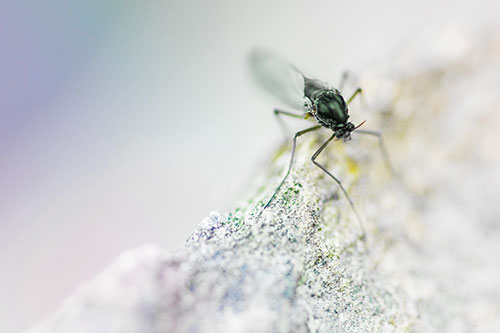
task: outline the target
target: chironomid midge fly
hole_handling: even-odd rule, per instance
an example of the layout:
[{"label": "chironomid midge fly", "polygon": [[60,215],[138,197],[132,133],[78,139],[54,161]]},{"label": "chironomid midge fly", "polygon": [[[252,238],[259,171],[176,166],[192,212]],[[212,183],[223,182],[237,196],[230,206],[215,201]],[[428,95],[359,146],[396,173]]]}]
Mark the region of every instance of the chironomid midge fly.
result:
[{"label": "chironomid midge fly", "polygon": [[[351,133],[356,130],[356,133],[370,135],[378,138],[379,143],[383,158],[389,170],[393,171],[381,132],[357,129],[365,122],[355,125],[349,121],[348,104],[359,94],[363,91],[359,87],[346,102],[340,90],[332,87],[322,81],[308,77],[295,67],[271,53],[263,50],[255,50],[250,57],[250,64],[253,74],[262,86],[291,107],[304,112],[299,114],[278,109],[274,109],[274,114],[278,117],[282,115],[292,117],[305,119],[314,117],[318,124],[295,133],[293,140],[290,162],[286,174],[264,207],[265,210],[271,203],[289,175],[293,164],[297,137],[324,127],[332,130],[332,134],[317,150],[311,157],[312,162],[336,182],[346,197],[359,223],[362,233],[361,239],[365,237],[365,231],[362,220],[352,200],[340,180],[316,160],[321,153],[332,140],[341,140],[345,142],[351,139]],[[341,90],[347,76],[344,75],[339,86]]]}]

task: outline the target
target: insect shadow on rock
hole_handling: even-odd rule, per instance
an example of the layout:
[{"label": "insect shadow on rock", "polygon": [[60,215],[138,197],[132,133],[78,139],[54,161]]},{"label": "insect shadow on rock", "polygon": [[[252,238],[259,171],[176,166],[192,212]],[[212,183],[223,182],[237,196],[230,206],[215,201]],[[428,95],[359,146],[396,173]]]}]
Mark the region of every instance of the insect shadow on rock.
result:
[{"label": "insect shadow on rock", "polygon": [[282,125],[280,116],[285,116],[306,119],[315,119],[318,124],[295,133],[293,140],[290,162],[286,174],[264,207],[264,210],[270,205],[289,175],[293,164],[297,138],[307,133],[315,131],[323,127],[330,129],[333,133],[317,150],[311,157],[312,162],[336,182],[347,199],[358,221],[362,232],[361,239],[365,239],[365,229],[361,218],[351,198],[339,179],[335,176],[316,160],[323,151],[332,140],[350,141],[352,132],[368,135],[378,138],[380,149],[387,168],[393,173],[393,168],[390,162],[381,131],[363,130],[358,129],[365,122],[355,125],[349,121],[348,105],[362,92],[361,88],[356,89],[349,99],[345,100],[341,93],[346,77],[345,72],[338,89],[332,87],[320,80],[308,77],[297,68],[270,52],[263,50],[254,50],[250,56],[250,63],[251,69],[256,79],[263,87],[295,110],[302,110],[301,114],[274,108],[274,113]]}]

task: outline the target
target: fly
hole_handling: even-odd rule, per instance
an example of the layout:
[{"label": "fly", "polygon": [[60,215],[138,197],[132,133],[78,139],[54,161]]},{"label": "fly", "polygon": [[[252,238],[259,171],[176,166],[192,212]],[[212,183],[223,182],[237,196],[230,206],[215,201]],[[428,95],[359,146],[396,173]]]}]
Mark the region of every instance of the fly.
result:
[{"label": "fly", "polygon": [[[362,233],[362,238],[366,237],[362,220],[351,198],[339,179],[335,176],[316,160],[321,153],[333,139],[345,142],[351,139],[352,132],[374,136],[378,138],[383,158],[389,170],[393,170],[389,160],[381,132],[375,131],[358,129],[365,121],[357,125],[349,121],[348,106],[358,94],[362,94],[362,89],[358,88],[346,102],[340,90],[332,87],[322,81],[308,77],[297,68],[269,52],[261,50],[255,50],[250,57],[250,63],[253,74],[262,86],[291,107],[303,113],[295,113],[274,108],[274,113],[277,117],[284,116],[306,119],[314,117],[318,124],[298,132],[294,134],[290,161],[286,174],[264,207],[264,209],[270,205],[289,175],[293,164],[297,138],[302,135],[319,129],[323,127],[330,129],[333,133],[317,150],[311,157],[312,162],[336,182],[347,199],[358,220]],[[341,90],[347,76],[344,75],[339,86]]]}]

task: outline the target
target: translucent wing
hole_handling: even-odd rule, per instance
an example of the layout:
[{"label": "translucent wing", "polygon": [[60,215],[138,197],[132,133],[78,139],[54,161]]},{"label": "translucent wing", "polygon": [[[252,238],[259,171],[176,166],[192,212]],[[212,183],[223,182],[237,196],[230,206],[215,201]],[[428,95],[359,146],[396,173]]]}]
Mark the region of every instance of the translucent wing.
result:
[{"label": "translucent wing", "polygon": [[304,106],[304,89],[307,78],[294,66],[288,63],[269,51],[259,49],[252,52],[249,59],[251,69],[254,77],[261,86],[278,98],[283,102],[296,109],[302,110]]}]

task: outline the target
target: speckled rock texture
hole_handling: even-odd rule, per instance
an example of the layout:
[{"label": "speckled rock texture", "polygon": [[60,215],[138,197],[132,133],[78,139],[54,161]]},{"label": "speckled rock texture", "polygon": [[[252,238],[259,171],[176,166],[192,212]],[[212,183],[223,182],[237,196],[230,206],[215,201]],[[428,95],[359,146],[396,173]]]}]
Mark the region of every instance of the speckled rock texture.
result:
[{"label": "speckled rock texture", "polygon": [[174,252],[167,252],[155,246],[145,246],[125,253],[96,279],[84,286],[66,302],[59,312],[29,332],[432,332],[500,332],[500,223],[500,147],[500,38],[470,39],[450,29],[439,39],[425,37],[384,68],[368,71],[356,83],[365,89],[366,108],[354,102],[350,108],[352,121],[359,123],[366,119],[365,129],[382,129],[397,174],[392,174],[385,168],[375,139],[353,133],[353,139],[347,143],[333,142],[317,160],[341,179],[362,217],[367,239],[361,240],[361,229],[346,198],[333,181],[311,163],[310,157],[328,136],[328,131],[307,134],[299,139],[294,167],[287,182],[269,207],[262,209],[282,177],[289,160],[290,144],[283,145],[276,153],[268,170],[257,179],[238,208],[229,214],[211,213],[192,233],[184,247]]}]

